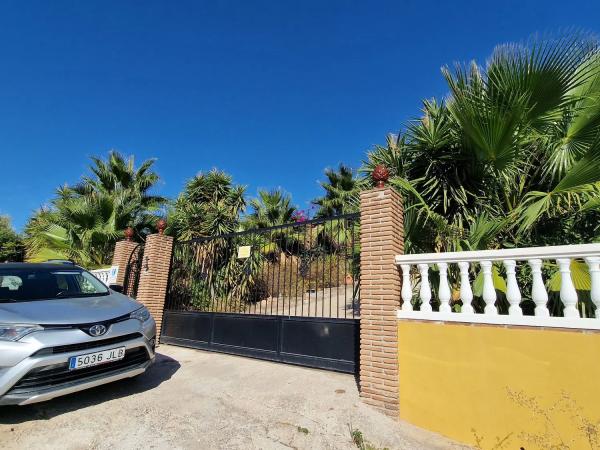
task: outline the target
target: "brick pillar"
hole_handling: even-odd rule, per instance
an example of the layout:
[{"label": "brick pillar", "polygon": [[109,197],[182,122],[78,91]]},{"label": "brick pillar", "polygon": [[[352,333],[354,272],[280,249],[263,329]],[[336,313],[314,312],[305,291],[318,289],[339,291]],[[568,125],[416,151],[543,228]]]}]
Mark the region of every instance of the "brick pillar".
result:
[{"label": "brick pillar", "polygon": [[112,265],[119,267],[115,284],[123,286],[124,284],[125,275],[130,256],[138,244],[130,239],[128,237],[127,239],[119,241],[116,243],[112,261]]},{"label": "brick pillar", "polygon": [[149,310],[153,316],[157,324],[157,337],[159,337],[162,323],[163,313],[167,290],[173,244],[173,238],[169,236],[165,236],[159,228],[159,233],[148,236],[146,240],[142,264],[137,295],[136,299],[145,305]]},{"label": "brick pillar", "polygon": [[361,193],[360,202],[361,230],[361,270],[360,341],[360,388],[363,401],[378,408],[387,414],[395,417],[399,414],[398,349],[397,318],[396,313],[400,306],[401,292],[401,275],[394,261],[395,254],[403,254],[404,246],[403,211],[401,196],[394,190],[379,183],[380,187]]}]

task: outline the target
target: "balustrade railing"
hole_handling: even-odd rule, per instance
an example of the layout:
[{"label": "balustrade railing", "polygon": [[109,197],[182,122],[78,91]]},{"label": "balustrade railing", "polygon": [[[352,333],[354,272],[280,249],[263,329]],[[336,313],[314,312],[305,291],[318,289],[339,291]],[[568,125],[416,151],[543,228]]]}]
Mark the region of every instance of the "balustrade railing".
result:
[{"label": "balustrade railing", "polygon": [[[397,255],[396,263],[402,271],[401,308],[398,312],[398,317],[428,320],[556,327],[600,329],[600,244],[572,245],[477,251]],[[582,266],[586,268],[584,275],[585,288],[575,285],[572,276],[572,262],[577,262],[580,276]],[[556,272],[560,272],[560,289],[549,290],[547,284],[549,277],[557,278]],[[587,308],[580,308],[584,297],[587,296]],[[474,279],[478,284],[477,295],[474,294]],[[553,308],[549,309],[549,302],[554,302]],[[576,278],[580,284],[582,276]],[[528,303],[532,308],[525,308]]]},{"label": "balustrade railing", "polygon": [[113,267],[90,270],[90,272],[107,286],[115,282],[118,271],[118,266],[111,266]]}]

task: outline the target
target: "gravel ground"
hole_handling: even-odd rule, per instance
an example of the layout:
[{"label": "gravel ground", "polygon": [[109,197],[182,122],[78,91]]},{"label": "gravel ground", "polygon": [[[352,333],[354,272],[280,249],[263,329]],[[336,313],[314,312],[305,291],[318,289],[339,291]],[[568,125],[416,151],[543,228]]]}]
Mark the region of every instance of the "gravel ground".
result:
[{"label": "gravel ground", "polygon": [[7,450],[60,448],[65,449],[226,449],[355,449],[350,431],[357,428],[375,448],[404,449],[431,449],[464,448],[439,436],[387,417],[360,402],[354,377],[348,375],[170,346],[160,345],[156,363],[148,372],[135,379],[121,381],[40,404],[23,407],[0,407],[0,448]]}]

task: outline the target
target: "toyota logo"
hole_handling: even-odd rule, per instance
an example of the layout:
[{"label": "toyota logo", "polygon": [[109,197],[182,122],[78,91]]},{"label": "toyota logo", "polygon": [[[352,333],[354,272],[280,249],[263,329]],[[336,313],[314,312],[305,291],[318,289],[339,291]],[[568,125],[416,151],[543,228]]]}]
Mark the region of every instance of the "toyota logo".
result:
[{"label": "toyota logo", "polygon": [[103,335],[107,332],[107,328],[103,325],[99,324],[98,324],[91,326],[89,329],[89,334],[93,337],[98,337]]}]

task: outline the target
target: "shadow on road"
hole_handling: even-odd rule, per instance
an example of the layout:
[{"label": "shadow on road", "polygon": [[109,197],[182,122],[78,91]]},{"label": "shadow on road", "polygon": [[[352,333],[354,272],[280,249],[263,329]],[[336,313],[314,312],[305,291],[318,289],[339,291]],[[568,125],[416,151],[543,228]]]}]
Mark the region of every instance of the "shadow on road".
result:
[{"label": "shadow on road", "polygon": [[91,389],[56,398],[46,402],[24,406],[0,406],[0,424],[18,424],[34,420],[46,420],[62,414],[96,405],[108,401],[136,394],[155,388],[172,377],[180,367],[180,363],[174,359],[157,353],[154,365],[149,368],[145,373],[137,377],[118,381]]}]

